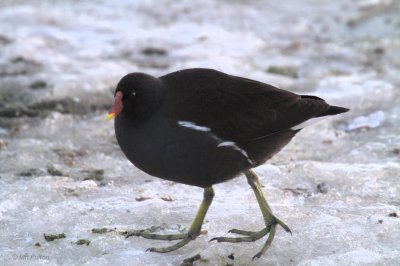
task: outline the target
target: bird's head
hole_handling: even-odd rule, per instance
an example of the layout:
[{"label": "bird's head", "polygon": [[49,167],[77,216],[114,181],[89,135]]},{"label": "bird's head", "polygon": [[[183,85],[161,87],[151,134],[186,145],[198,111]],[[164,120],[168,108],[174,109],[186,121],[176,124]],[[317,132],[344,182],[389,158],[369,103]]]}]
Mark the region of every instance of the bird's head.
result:
[{"label": "bird's head", "polygon": [[115,91],[114,97],[114,103],[107,114],[105,118],[106,121],[111,119],[122,113],[123,113],[131,117],[143,116],[150,110],[156,99],[159,96],[161,88],[161,82],[158,78],[142,73],[130,73],[122,78],[119,82]]}]

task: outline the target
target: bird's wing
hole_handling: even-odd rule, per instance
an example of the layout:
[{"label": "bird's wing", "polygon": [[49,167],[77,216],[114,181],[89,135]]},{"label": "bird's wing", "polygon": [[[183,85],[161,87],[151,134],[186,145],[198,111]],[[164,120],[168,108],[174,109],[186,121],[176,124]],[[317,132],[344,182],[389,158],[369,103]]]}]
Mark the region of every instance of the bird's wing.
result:
[{"label": "bird's wing", "polygon": [[214,70],[202,69],[192,69],[173,73],[160,78],[168,87],[169,104],[165,114],[171,120],[191,123],[200,127],[209,128],[214,134],[222,139],[230,140],[241,143],[258,139],[295,126],[328,110],[330,106],[323,100],[314,96],[302,96],[259,82],[222,73]]}]

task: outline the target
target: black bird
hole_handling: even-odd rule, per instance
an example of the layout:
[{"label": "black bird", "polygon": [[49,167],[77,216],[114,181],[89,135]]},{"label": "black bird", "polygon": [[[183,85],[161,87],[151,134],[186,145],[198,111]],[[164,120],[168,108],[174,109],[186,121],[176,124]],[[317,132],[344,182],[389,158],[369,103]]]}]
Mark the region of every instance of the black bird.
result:
[{"label": "black bird", "polygon": [[265,221],[265,228],[257,232],[234,229],[230,231],[242,237],[220,237],[212,239],[221,242],[246,242],[255,241],[270,233],[264,245],[254,257],[260,257],[271,244],[278,224],[284,228],[287,232],[291,232],[288,226],[274,216],[264,196],[257,176],[251,169],[265,162],[284,147],[301,129],[307,120],[342,113],[349,109],[328,105],[324,100],[315,96],[299,95],[257,81],[230,75],[212,69],[188,69],[171,73],[158,78],[142,73],[132,73],[123,77],[117,85],[114,104],[106,117],[107,120],[115,117],[115,131],[118,142],[126,157],[137,167],[148,174],[164,179],[204,188],[204,197],[199,209],[187,233],[183,234],[161,235],[142,230],[131,231],[127,236],[140,236],[151,239],[172,240],[181,240],[174,245],[164,248],[150,248],[154,252],[168,252],[178,249],[199,236],[205,216],[214,196],[212,185],[229,180],[243,173],[255,194]]}]

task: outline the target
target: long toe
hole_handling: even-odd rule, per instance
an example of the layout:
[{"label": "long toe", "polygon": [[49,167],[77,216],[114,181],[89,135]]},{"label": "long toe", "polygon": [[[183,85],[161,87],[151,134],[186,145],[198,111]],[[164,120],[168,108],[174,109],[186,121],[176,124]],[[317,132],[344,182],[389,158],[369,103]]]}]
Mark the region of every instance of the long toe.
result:
[{"label": "long toe", "polygon": [[236,229],[232,229],[227,232],[229,233],[241,235],[248,235],[246,236],[252,235],[256,233],[255,231],[249,231]]},{"label": "long toe", "polygon": [[186,238],[173,245],[167,247],[161,248],[150,248],[145,251],[147,251],[151,252],[164,253],[170,252],[178,249],[184,246],[192,240],[192,239],[190,236],[186,235]]},{"label": "long toe", "polygon": [[258,240],[265,236],[269,232],[269,228],[265,228],[257,232],[246,231],[242,230],[234,229],[230,230],[231,233],[235,233],[240,232],[239,234],[244,233],[241,235],[246,235],[243,237],[217,237],[210,240],[210,241],[225,242],[235,243],[246,242],[253,242]]},{"label": "long toe", "polygon": [[260,258],[268,249],[271,245],[275,235],[276,231],[276,224],[271,226],[269,235],[266,242],[265,243],[262,248],[257,254],[253,256],[253,261],[256,258]]},{"label": "long toe", "polygon": [[128,238],[134,236],[142,237],[147,239],[162,240],[172,241],[173,240],[179,240],[184,239],[188,237],[188,235],[184,233],[180,234],[159,234],[151,233],[147,230],[130,230],[125,232],[124,233],[125,237]]},{"label": "long toe", "polygon": [[260,239],[266,235],[269,234],[267,239],[260,251],[254,255],[253,260],[256,258],[260,258],[268,249],[270,247],[275,236],[277,226],[279,225],[283,227],[285,231],[291,233],[289,227],[280,220],[273,216],[273,219],[269,220],[273,222],[271,224],[267,224],[266,227],[261,230],[256,232],[243,230],[235,229],[230,230],[229,233],[237,234],[243,237],[217,237],[210,240],[210,241],[225,242],[235,243],[246,242],[254,242]]},{"label": "long toe", "polygon": [[275,217],[275,220],[277,224],[279,224],[283,229],[284,227],[284,230],[292,235],[292,231],[290,229],[284,222],[279,219]]}]

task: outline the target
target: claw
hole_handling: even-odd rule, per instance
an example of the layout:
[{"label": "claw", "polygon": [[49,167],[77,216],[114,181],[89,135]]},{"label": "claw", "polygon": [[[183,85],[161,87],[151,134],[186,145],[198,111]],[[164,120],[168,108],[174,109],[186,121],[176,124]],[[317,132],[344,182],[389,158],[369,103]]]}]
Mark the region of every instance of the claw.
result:
[{"label": "claw", "polygon": [[261,252],[258,252],[257,254],[252,257],[253,262],[256,258],[257,258],[257,259],[261,257],[262,256]]}]

